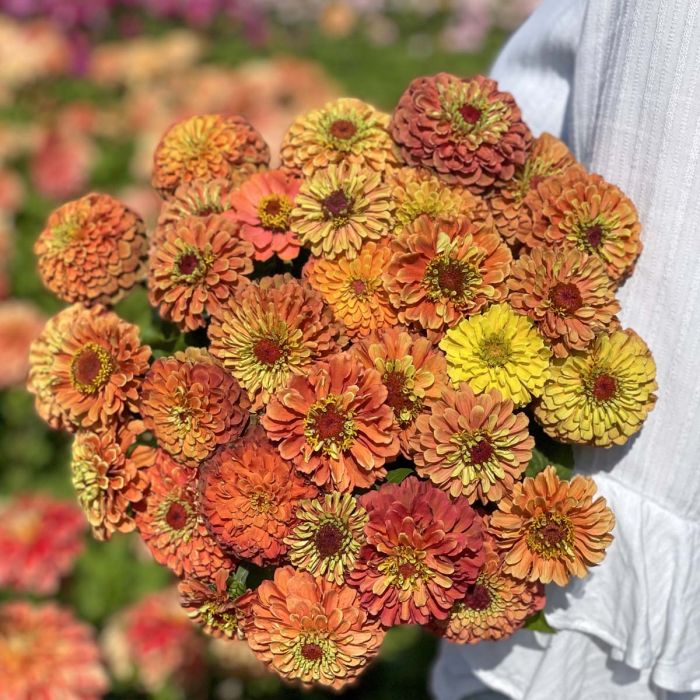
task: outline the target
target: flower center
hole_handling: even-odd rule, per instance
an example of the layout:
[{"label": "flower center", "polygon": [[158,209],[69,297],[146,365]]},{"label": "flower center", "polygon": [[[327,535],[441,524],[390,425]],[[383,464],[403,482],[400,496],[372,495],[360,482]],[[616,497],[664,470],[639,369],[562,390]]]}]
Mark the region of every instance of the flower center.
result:
[{"label": "flower center", "polygon": [[356,430],[352,417],[352,413],[342,410],[339,404],[341,397],[330,395],[324,399],[321,399],[311,406],[305,420],[305,437],[314,450],[319,450],[334,458],[338,458],[340,452],[347,450],[354,441]]},{"label": "flower center", "polygon": [[424,274],[424,283],[428,291],[428,297],[434,301],[442,299],[447,299],[453,302],[460,302],[470,297],[472,288],[479,282],[480,276],[477,269],[472,265],[463,261],[453,259],[448,255],[442,255],[430,261]]},{"label": "flower center", "polygon": [[346,140],[351,138],[357,133],[357,127],[352,121],[345,119],[338,119],[331,123],[329,130],[332,136],[341,140]]},{"label": "flower center", "polygon": [[500,334],[493,334],[483,339],[480,350],[482,359],[488,367],[503,367],[510,360],[512,353],[512,349],[508,340]]},{"label": "flower center", "polygon": [[570,283],[559,283],[551,290],[550,299],[553,305],[559,310],[569,314],[573,314],[583,306],[583,299],[577,285]]},{"label": "flower center", "polygon": [[320,645],[313,643],[307,643],[302,646],[301,651],[302,656],[307,660],[312,662],[319,661],[323,656],[323,651]]},{"label": "flower center", "polygon": [[604,233],[602,226],[598,224],[596,224],[587,228],[584,233],[585,239],[587,243],[593,250],[597,250],[601,244],[603,239]]},{"label": "flower center", "polygon": [[403,579],[408,579],[414,576],[417,572],[417,568],[414,563],[408,562],[409,563],[404,563],[398,566],[398,572]]},{"label": "flower center", "polygon": [[549,513],[540,515],[531,522],[527,539],[527,544],[530,550],[535,552],[544,558],[559,558],[563,556],[571,556],[573,552],[573,527],[568,517],[558,514]]},{"label": "flower center", "polygon": [[187,254],[182,256],[178,262],[178,269],[182,274],[187,276],[192,274],[197,267],[199,263],[197,256],[193,254]]},{"label": "flower center", "polygon": [[472,125],[476,124],[480,119],[482,115],[482,110],[475,106],[470,104],[463,104],[458,111],[462,118],[467,124]]},{"label": "flower center", "polygon": [[339,437],[343,430],[345,422],[345,418],[336,408],[331,406],[317,416],[315,423],[315,428],[317,433],[321,439],[330,439]]},{"label": "flower center", "polygon": [[354,293],[358,298],[362,298],[367,296],[368,289],[368,285],[366,281],[360,279],[356,279],[351,282],[351,287]]},{"label": "flower center", "polygon": [[186,526],[188,518],[188,513],[184,506],[178,502],[174,502],[170,504],[165,516],[165,519],[167,523],[171,528],[179,530]]},{"label": "flower center", "polygon": [[213,257],[209,251],[200,251],[193,247],[188,246],[185,250],[181,251],[175,259],[173,277],[177,280],[185,280],[189,282],[194,282],[204,276],[207,270],[209,264],[213,261]]},{"label": "flower center", "polygon": [[494,450],[490,443],[484,439],[480,439],[478,442],[469,448],[469,452],[470,460],[473,465],[479,465],[485,463],[492,457]]},{"label": "flower center", "polygon": [[536,189],[541,182],[545,179],[543,175],[534,175],[530,178],[529,185],[530,189]]},{"label": "flower center", "polygon": [[392,408],[396,419],[401,427],[404,427],[411,422],[420,408],[417,401],[411,397],[411,393],[406,386],[406,376],[404,372],[398,371],[388,371],[383,378],[383,383],[387,390],[387,395],[386,404]]},{"label": "flower center", "polygon": [[268,338],[262,338],[253,346],[253,352],[258,361],[262,364],[271,366],[277,363],[284,355],[284,351],[278,343]]},{"label": "flower center", "polygon": [[315,542],[317,550],[322,557],[331,557],[339,553],[343,547],[345,537],[345,533],[335,524],[331,522],[327,522],[320,526],[315,536]]},{"label": "flower center", "polygon": [[487,587],[477,582],[469,586],[462,602],[463,605],[468,608],[473,610],[482,611],[488,609],[491,604],[491,595]]},{"label": "flower center", "polygon": [[82,394],[93,394],[103,387],[108,381],[114,370],[114,364],[111,356],[107,350],[95,343],[89,342],[72,357],[70,369],[72,384]]},{"label": "flower center", "polygon": [[289,226],[289,220],[293,205],[290,199],[286,196],[281,194],[274,193],[261,198],[258,204],[258,217],[262,225],[266,230],[278,232],[283,232],[288,230]]},{"label": "flower center", "polygon": [[274,505],[268,493],[263,491],[255,491],[250,498],[250,502],[252,509],[259,513],[268,513],[272,510]]},{"label": "flower center", "polygon": [[593,383],[592,390],[593,397],[598,401],[603,402],[607,401],[613,398],[617,390],[617,381],[613,376],[606,374],[601,374],[596,377]]},{"label": "flower center", "polygon": [[328,213],[330,217],[334,218],[339,217],[344,217],[348,215],[352,203],[345,193],[342,189],[337,189],[323,199],[321,203]]}]

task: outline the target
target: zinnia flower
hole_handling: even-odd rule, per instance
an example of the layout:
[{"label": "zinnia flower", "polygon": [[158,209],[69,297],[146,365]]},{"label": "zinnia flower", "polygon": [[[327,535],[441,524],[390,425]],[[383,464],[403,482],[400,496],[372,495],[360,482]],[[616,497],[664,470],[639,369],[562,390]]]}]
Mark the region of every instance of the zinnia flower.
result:
[{"label": "zinnia flower", "polygon": [[196,466],[210,455],[217,446],[232,441],[242,433],[248,418],[249,403],[236,380],[211,358],[195,361],[180,360],[175,358],[160,358],[153,363],[141,387],[140,409],[146,428],[152,431],[160,447],[172,455],[174,459],[190,466]]},{"label": "zinnia flower", "polygon": [[532,583],[515,579],[502,571],[502,560],[496,550],[493,538],[486,536],[484,543],[486,559],[475,582],[469,585],[465,594],[453,607],[447,620],[438,623],[433,627],[439,634],[454,643],[467,643],[474,644],[484,640],[499,640],[509,637],[526,622],[527,618],[543,608],[545,604],[544,588],[540,582]]},{"label": "zinnia flower", "polygon": [[619,188],[605,181],[600,175],[587,173],[582,167],[572,167],[560,175],[551,177],[541,182],[528,200],[532,215],[530,228],[524,227],[521,222],[521,237],[526,246],[533,247],[542,244],[549,246],[558,245],[567,242],[590,254],[598,256],[604,264],[611,280],[618,283],[630,274],[641,251],[640,230],[641,226],[634,205]]},{"label": "zinnia flower", "polygon": [[444,355],[432,345],[428,339],[405,331],[399,328],[389,328],[355,344],[351,351],[364,366],[378,370],[387,392],[386,404],[392,408],[395,423],[398,428],[401,450],[405,456],[411,457],[410,438],[415,433],[417,417],[432,411],[432,402],[440,397],[445,390],[447,382],[446,365]]},{"label": "zinnia flower", "polygon": [[549,373],[550,350],[530,319],[517,313],[506,304],[495,304],[479,315],[463,320],[447,332],[439,346],[446,354],[448,374],[454,385],[467,381],[478,394],[495,388],[506,398],[511,399],[517,407],[527,404],[533,396],[541,395]]},{"label": "zinnia flower", "polygon": [[428,483],[410,476],[400,484],[387,484],[362,496],[359,500],[369,513],[369,522],[365,528],[367,543],[362,549],[355,569],[348,573],[347,582],[358,590],[362,608],[378,618],[385,628],[402,623],[426,624],[432,621],[446,619],[453,605],[466,591],[468,584],[474,582],[484,560],[482,527],[478,517],[464,498],[451,500],[448,495]]},{"label": "zinnia flower", "polygon": [[73,427],[102,428],[118,422],[125,413],[136,408],[139,384],[148,367],[150,348],[140,344],[138,327],[122,320],[115,314],[99,306],[87,309],[77,305],[59,313],[47,326],[30,350],[31,371],[28,388],[37,395],[40,414],[48,416],[55,423],[66,423]]},{"label": "zinnia flower", "polygon": [[201,469],[201,509],[210,530],[221,544],[239,558],[249,560],[261,566],[277,562],[288,550],[283,540],[290,530],[294,510],[301,500],[314,497],[318,491],[296,472],[292,463],[282,458],[272,445],[266,442],[246,439],[233,446],[220,448]]},{"label": "zinnia flower", "polygon": [[85,520],[80,509],[73,504],[57,500],[39,493],[20,495],[0,504],[0,550],[2,554],[0,561],[0,586],[41,595],[56,593],[61,579],[71,572],[77,558],[84,549]]},{"label": "zinnia flower", "polygon": [[241,238],[254,245],[256,260],[265,261],[275,255],[282,260],[291,260],[299,256],[300,244],[296,234],[290,231],[291,213],[295,205],[295,200],[300,184],[299,180],[290,176],[281,169],[253,175],[231,194],[231,203],[241,224]]},{"label": "zinnia flower", "polygon": [[178,576],[207,576],[225,566],[230,566],[230,560],[210,534],[200,512],[197,475],[195,471],[176,463],[164,450],[157,450],[154,463],[144,472],[150,486],[144,503],[135,514],[136,525],[142,538],[156,561],[168,567]]},{"label": "zinnia flower", "polygon": [[399,320],[406,324],[416,323],[422,328],[436,334],[453,325],[465,316],[475,314],[489,304],[504,299],[506,292],[505,280],[511,265],[511,254],[494,229],[465,218],[435,221],[425,215],[403,229],[390,243],[392,256],[386,276],[386,282],[392,303],[397,310]]},{"label": "zinnia flower", "polygon": [[330,306],[336,318],[343,323],[350,337],[365,336],[374,330],[396,324],[396,313],[390,303],[384,279],[391,256],[389,248],[369,241],[361,248],[357,257],[353,259],[339,257],[334,260],[319,258],[310,260],[304,270],[304,275],[311,286],[319,292]]},{"label": "zinnia flower", "polygon": [[100,303],[116,303],[144,276],[148,245],[143,221],[137,214],[109,195],[93,193],[59,207],[49,216],[46,226],[34,244],[34,251],[38,259],[38,269],[44,285],[61,299],[71,303],[79,301],[89,304]]},{"label": "zinnia flower", "polygon": [[340,350],[347,341],[329,309],[324,305],[323,298],[306,284],[287,275],[263,279],[240,290],[225,309],[219,311],[210,324],[208,331],[211,342],[210,350],[248,393],[256,411],[268,403],[272,394],[285,385],[292,376],[304,373],[313,361]]},{"label": "zinnia flower", "polygon": [[307,687],[319,684],[338,690],[354,681],[377,654],[383,639],[383,633],[377,624],[369,619],[355,590],[289,567],[282,567],[275,571],[274,580],[263,581],[257,591],[258,595],[252,606],[251,624],[247,630],[247,640],[258,657],[284,678],[298,682]]},{"label": "zinnia flower", "polygon": [[31,344],[39,337],[46,323],[46,318],[33,303],[25,300],[14,299],[0,303],[0,389],[18,385],[26,379],[29,369],[29,352]]},{"label": "zinnia flower", "polygon": [[136,439],[142,428],[141,422],[135,421],[116,429],[106,430],[102,432],[80,431],[75,436],[72,447],[71,469],[72,481],[79,502],[92,529],[94,537],[99,540],[108,540],[114,532],[129,532],[134,529],[133,506],[140,503],[144,498],[148,485],[145,473],[146,468],[152,465],[155,457],[155,450],[141,445],[134,446]]},{"label": "zinnia flower", "polygon": [[545,178],[563,173],[567,169],[576,164],[576,160],[563,142],[548,133],[543,133],[533,141],[532,148],[524,164],[518,167],[513,179],[487,199],[497,228],[502,237],[511,245],[516,245],[521,237],[521,230],[531,228],[532,209],[527,204],[533,197],[537,197],[536,188]]},{"label": "zinnia flower", "polygon": [[388,165],[397,162],[393,152],[394,147],[388,131],[389,115],[378,111],[368,104],[353,98],[340,98],[317,109],[303,114],[293,122],[283,140],[281,151],[282,166],[290,170],[300,172],[307,177],[329,165],[344,162],[382,172]]},{"label": "zinnia flower", "polygon": [[508,93],[498,91],[497,82],[481,76],[470,79],[461,79],[447,73],[439,73],[435,76],[418,78],[412,81],[400,99],[391,120],[390,131],[408,165],[425,167],[433,170],[447,182],[466,186],[478,195],[492,187],[501,187],[514,177],[517,165],[524,165],[532,137],[512,96]]},{"label": "zinnia flower", "polygon": [[560,480],[554,467],[549,466],[535,477],[529,477],[515,485],[512,492],[499,501],[498,508],[491,517],[489,530],[496,539],[498,549],[504,556],[503,571],[518,579],[546,583],[554,582],[564,587],[572,576],[584,577],[589,567],[601,563],[613,538],[610,533],[616,521],[604,498],[592,499],[598,488],[590,477],[578,475],[568,482]]},{"label": "zinnia flower", "polygon": [[345,574],[354,568],[358,553],[365,541],[364,528],[368,520],[367,512],[352,495],[335,491],[314,500],[307,500],[300,503],[294,515],[297,524],[285,539],[285,543],[290,547],[289,557],[292,564],[299,569],[307,570],[315,576],[321,576],[341,586],[344,582]]},{"label": "zinnia flower", "polygon": [[383,183],[380,174],[369,169],[353,165],[340,164],[319,171],[302,183],[296,199],[296,206],[291,215],[291,229],[297,234],[303,246],[308,247],[313,255],[333,258],[342,255],[350,259],[354,259],[365,240],[378,240],[386,235],[391,228],[393,204],[389,187]]},{"label": "zinnia flower", "polygon": [[549,340],[555,356],[564,357],[572,351],[585,349],[593,340],[596,334],[609,328],[620,307],[615,298],[613,286],[600,259],[569,246],[560,248],[537,248],[515,261],[511,269],[511,274],[507,282],[509,291],[508,302],[515,310],[528,315],[537,325],[541,333]]},{"label": "zinnia flower", "polygon": [[644,341],[633,331],[628,330],[599,335],[587,351],[574,353],[567,358],[555,360],[540,400],[535,409],[535,417],[547,434],[560,441],[608,447],[614,444],[623,444],[639,430],[656,401],[656,368],[654,360]]},{"label": "zinnia flower", "polygon": [[503,398],[496,389],[477,396],[468,384],[462,384],[458,390],[445,389],[441,397],[430,404],[430,411],[419,416],[413,441],[413,451],[418,474],[427,478],[453,496],[463,495],[472,503],[478,500],[482,503],[496,502],[513,489],[513,483],[521,477],[531,458],[535,440],[528,433],[528,417],[523,413],[514,413],[513,402]]},{"label": "zinnia flower", "polygon": [[100,653],[91,628],[76,619],[73,613],[52,603],[35,605],[22,601],[0,604],[0,659],[2,663],[2,681],[1,696],[9,700],[28,700],[36,698],[70,698],[76,700],[99,700],[108,690],[108,680],[100,659]]},{"label": "zinnia flower", "polygon": [[366,488],[386,476],[385,462],[398,454],[399,444],[393,426],[393,412],[386,402],[387,392],[377,371],[363,367],[353,356],[337,355],[313,366],[306,376],[293,376],[285,389],[278,391],[272,398],[261,421],[271,440],[278,443],[278,448],[283,458],[293,460],[298,470],[309,475],[316,484],[341,491],[352,491],[355,487]]},{"label": "zinnia flower", "polygon": [[208,114],[188,118],[174,124],[163,136],[155,151],[152,184],[164,197],[172,194],[178,186],[196,179],[205,180],[223,179],[235,185],[251,174],[267,167],[270,159],[269,148],[260,135],[242,116]]},{"label": "zinnia flower", "polygon": [[149,302],[157,307],[162,317],[175,323],[183,330],[192,331],[205,325],[205,314],[212,315],[222,308],[238,287],[248,283],[246,276],[253,271],[253,246],[239,238],[240,224],[230,217],[216,216],[205,217],[191,217],[169,226],[164,233],[162,243],[152,251],[149,263]]}]

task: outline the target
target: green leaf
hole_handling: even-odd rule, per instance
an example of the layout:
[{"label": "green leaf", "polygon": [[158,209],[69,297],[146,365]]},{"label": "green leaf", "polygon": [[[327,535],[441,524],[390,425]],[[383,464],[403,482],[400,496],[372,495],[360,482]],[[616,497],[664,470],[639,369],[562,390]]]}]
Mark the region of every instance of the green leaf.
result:
[{"label": "green leaf", "polygon": [[545,633],[552,634],[556,633],[555,629],[551,627],[547,621],[543,611],[539,611],[530,617],[525,623],[524,628]]},{"label": "green leaf", "polygon": [[533,451],[533,455],[526,471],[526,476],[534,477],[549,465],[554,466],[559,477],[566,480],[570,479],[574,468],[574,460],[572,446],[557,442],[548,436],[535,424],[531,424],[531,432],[535,438],[536,446]]},{"label": "green leaf", "polygon": [[400,468],[389,471],[387,478],[387,482],[399,484],[407,477],[413,473],[413,470],[410,468]]}]

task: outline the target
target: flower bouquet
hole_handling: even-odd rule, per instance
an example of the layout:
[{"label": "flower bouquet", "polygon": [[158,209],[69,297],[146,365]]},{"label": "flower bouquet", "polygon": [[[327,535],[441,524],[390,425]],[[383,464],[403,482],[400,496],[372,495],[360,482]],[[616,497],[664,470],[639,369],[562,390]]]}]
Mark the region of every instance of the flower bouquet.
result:
[{"label": "flower bouquet", "polygon": [[[339,689],[357,678],[378,652],[387,628],[414,623],[457,643],[508,637],[545,606],[544,583],[564,584],[603,560],[615,519],[592,481],[549,458],[556,444],[621,445],[640,429],[655,400],[655,364],[643,340],[617,322],[616,288],[631,272],[642,245],[635,206],[618,188],[579,165],[563,143],[546,133],[534,139],[512,97],[484,76],[468,79],[442,74],[413,80],[390,116],[356,99],[339,99],[294,120],[283,140],[280,169],[267,170],[270,152],[259,134],[240,116],[203,115],[181,121],[167,130],[154,154],[153,184],[163,199],[159,223],[149,235],[136,214],[108,195],[90,194],[55,210],[35,245],[44,285],[71,305],[51,319],[32,348],[29,386],[40,414],[53,427],[74,433],[71,472],[78,499],[98,540],[136,529],[155,558],[180,577],[181,604],[206,632],[222,638],[244,637],[258,658],[288,681]],[[123,320],[110,307],[144,282],[154,317],[141,327],[153,347],[142,344],[138,325]]]}]

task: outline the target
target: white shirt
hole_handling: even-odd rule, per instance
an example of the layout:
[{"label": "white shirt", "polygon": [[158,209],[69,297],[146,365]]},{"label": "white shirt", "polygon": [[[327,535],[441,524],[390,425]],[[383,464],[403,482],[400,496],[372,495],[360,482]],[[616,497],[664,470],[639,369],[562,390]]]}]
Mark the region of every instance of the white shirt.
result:
[{"label": "white shirt", "polygon": [[438,700],[457,700],[480,685],[471,673],[510,697],[531,700],[585,700],[700,696],[700,0],[546,0],[508,43],[492,72],[502,88],[513,93],[534,133],[548,131],[564,139],[582,163],[623,189],[639,207],[644,249],[633,276],[619,291],[622,325],[634,328],[649,344],[658,366],[659,399],[640,435],[623,448],[576,450],[576,470],[593,475],[616,515],[615,539],[603,564],[565,589],[548,586],[547,618],[560,632],[554,636],[520,632],[509,642],[483,643],[471,648],[444,646],[432,680]]}]

